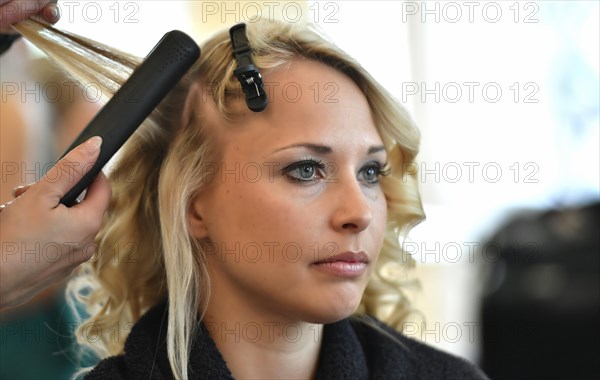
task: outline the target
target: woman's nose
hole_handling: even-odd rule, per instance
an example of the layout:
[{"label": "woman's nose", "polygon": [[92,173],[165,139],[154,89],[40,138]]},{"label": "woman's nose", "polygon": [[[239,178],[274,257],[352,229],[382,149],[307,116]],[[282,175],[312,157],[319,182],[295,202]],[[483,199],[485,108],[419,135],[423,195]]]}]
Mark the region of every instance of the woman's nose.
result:
[{"label": "woman's nose", "polygon": [[366,229],[369,225],[373,218],[371,202],[364,193],[360,183],[354,178],[340,179],[335,185],[334,206],[331,222],[333,228],[339,231],[344,232],[358,233]]}]

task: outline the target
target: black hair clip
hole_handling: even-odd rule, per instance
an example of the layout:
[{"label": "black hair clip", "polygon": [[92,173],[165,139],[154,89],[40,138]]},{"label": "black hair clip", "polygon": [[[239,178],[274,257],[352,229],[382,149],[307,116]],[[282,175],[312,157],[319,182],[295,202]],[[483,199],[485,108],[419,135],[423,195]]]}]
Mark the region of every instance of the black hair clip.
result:
[{"label": "black hair clip", "polygon": [[264,88],[262,78],[258,69],[254,64],[252,58],[252,51],[246,33],[246,26],[243,22],[234,26],[230,29],[230,33],[233,50],[233,54],[237,62],[237,68],[234,72],[240,83],[245,94],[247,106],[251,110],[255,112],[259,112],[264,110],[268,103],[268,98]]}]

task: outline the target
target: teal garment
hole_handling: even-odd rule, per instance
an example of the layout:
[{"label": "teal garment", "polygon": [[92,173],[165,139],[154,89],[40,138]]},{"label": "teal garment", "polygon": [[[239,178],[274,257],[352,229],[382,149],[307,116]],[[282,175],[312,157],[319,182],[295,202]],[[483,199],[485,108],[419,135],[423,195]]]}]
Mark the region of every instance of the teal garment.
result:
[{"label": "teal garment", "polygon": [[63,289],[57,289],[54,294],[39,302],[13,310],[4,310],[0,315],[0,380],[37,380],[70,379],[78,366],[77,344],[74,335],[76,325],[72,314],[64,299],[64,293]]}]

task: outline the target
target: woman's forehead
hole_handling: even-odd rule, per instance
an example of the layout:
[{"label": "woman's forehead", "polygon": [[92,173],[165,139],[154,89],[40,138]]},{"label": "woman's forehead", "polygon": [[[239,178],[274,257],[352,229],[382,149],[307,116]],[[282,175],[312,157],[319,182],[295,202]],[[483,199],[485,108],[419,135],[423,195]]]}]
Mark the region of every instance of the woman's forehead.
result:
[{"label": "woman's forehead", "polygon": [[356,145],[354,141],[359,140],[370,146],[381,144],[366,97],[352,79],[337,70],[317,61],[302,59],[295,59],[276,68],[264,72],[263,77],[269,100],[267,108],[261,112],[251,112],[246,106],[243,96],[236,100],[228,97],[228,107],[232,108],[236,114],[233,118],[227,119],[221,114],[205,82],[193,85],[191,92],[196,90],[195,115],[216,138],[215,142],[225,151],[233,149],[241,154],[245,152],[254,156],[273,151],[282,146],[302,143],[323,144],[334,148],[343,143]]},{"label": "woman's forehead", "polygon": [[249,113],[236,121],[241,127],[224,128],[229,141],[245,142],[255,148],[260,148],[265,151],[272,151],[282,146],[301,143],[322,144],[335,148],[341,144],[355,144],[358,140],[370,145],[381,145],[381,140],[377,132],[368,103],[364,95],[352,80],[343,74],[321,63],[303,60],[293,62],[280,70],[265,74],[265,82],[270,86],[269,103],[267,109],[260,113]]}]

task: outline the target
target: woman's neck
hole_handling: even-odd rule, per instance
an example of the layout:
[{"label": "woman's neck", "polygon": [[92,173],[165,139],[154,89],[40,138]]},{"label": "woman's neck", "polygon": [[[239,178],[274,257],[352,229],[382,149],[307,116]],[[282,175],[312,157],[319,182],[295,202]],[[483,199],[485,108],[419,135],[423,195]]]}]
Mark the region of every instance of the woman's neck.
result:
[{"label": "woman's neck", "polygon": [[323,325],[289,320],[282,316],[270,315],[259,307],[251,308],[247,303],[234,302],[235,296],[229,297],[220,290],[218,296],[213,292],[203,319],[205,326],[235,378],[310,379],[315,377],[322,338]]}]

